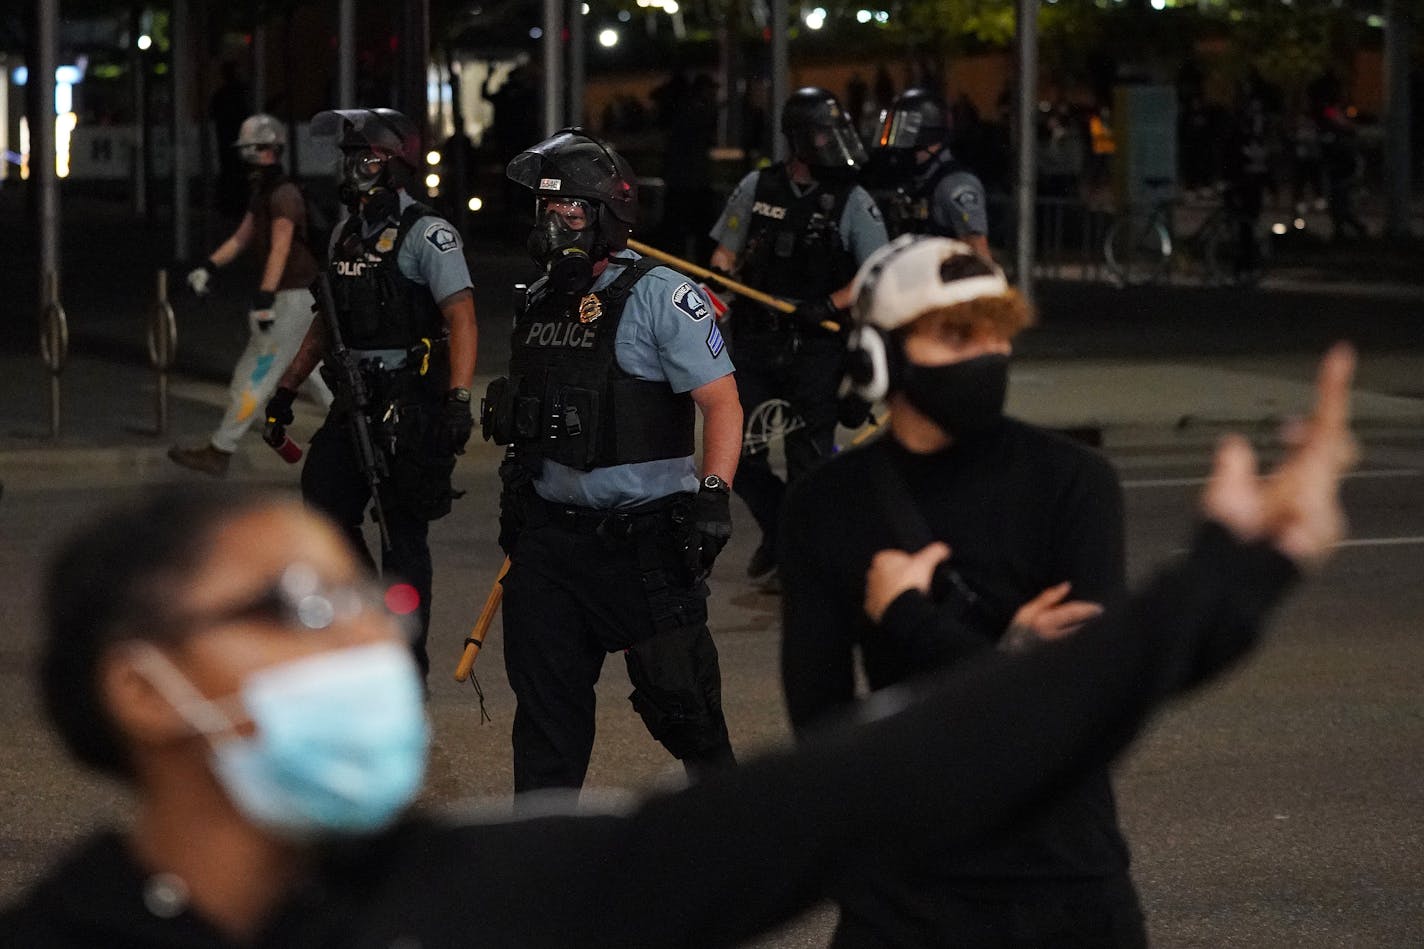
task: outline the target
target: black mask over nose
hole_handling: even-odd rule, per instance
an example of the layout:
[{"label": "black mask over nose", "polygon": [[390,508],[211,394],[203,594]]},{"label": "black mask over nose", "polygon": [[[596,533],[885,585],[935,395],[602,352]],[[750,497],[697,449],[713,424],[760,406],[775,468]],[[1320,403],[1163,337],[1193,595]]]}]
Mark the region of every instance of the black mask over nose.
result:
[{"label": "black mask over nose", "polygon": [[571,229],[558,213],[548,212],[536,222],[529,235],[526,246],[532,258],[545,269],[550,291],[565,295],[581,295],[588,292],[593,283],[595,227],[592,221],[582,230]]},{"label": "black mask over nose", "polygon": [[906,367],[902,389],[908,401],[956,440],[969,439],[995,429],[1003,419],[1007,388],[1009,359],[1005,354],[991,353],[943,366],[927,366],[911,363]]}]

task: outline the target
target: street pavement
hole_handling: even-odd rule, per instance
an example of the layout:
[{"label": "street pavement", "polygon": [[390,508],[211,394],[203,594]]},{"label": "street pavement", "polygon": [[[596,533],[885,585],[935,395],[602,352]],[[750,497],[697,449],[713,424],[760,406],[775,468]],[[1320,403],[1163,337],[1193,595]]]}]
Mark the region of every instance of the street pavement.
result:
[{"label": "street pavement", "polygon": [[[1097,429],[1127,491],[1130,569],[1136,579],[1182,546],[1213,440],[1224,430],[1245,430],[1268,456],[1279,450],[1279,423],[1308,407],[1313,362],[1330,338],[1354,337],[1363,351],[1355,418],[1366,447],[1361,473],[1346,486],[1354,539],[1320,580],[1306,587],[1278,617],[1270,643],[1242,671],[1171,711],[1152,728],[1119,768],[1120,803],[1157,946],[1424,946],[1424,691],[1419,688],[1424,649],[1418,630],[1424,608],[1424,353],[1419,284],[1402,265],[1390,280],[1353,281],[1305,270],[1255,292],[1170,287],[1124,290],[1061,281],[1038,287],[1043,323],[1024,337],[1011,379],[1010,411],[1042,425]],[[168,432],[156,433],[157,377],[143,362],[142,331],[159,231],[113,241],[117,217],[65,243],[74,354],[59,379],[61,434],[50,438],[50,377],[25,339],[34,323],[12,269],[0,281],[0,397],[5,407],[0,436],[0,620],[7,631],[0,652],[0,901],[17,890],[84,828],[122,815],[122,795],[68,764],[44,730],[31,687],[39,622],[35,593],[44,553],[88,511],[158,481],[193,478],[164,457],[170,442],[202,443],[222,412],[228,372],[243,344],[245,281],[240,271],[204,306],[178,294],[178,371],[168,380]],[[442,807],[506,792],[510,784],[508,742],[514,702],[504,680],[498,622],[477,669],[494,722],[480,726],[472,691],[448,675],[502,557],[494,542],[498,449],[476,440],[457,468],[456,483],[469,493],[432,531],[436,579],[431,710],[437,739],[426,804]],[[777,600],[742,578],[756,538],[744,509],[737,506],[737,531],[714,576],[713,625],[722,656],[729,723],[740,755],[782,746],[789,740],[776,678]],[[647,789],[676,780],[678,769],[646,735],[627,704],[627,677],[614,659],[600,684],[599,742],[590,772],[590,787]],[[507,354],[508,284],[529,270],[521,254],[471,248],[481,332],[479,387],[496,375]],[[243,441],[229,478],[295,492],[297,473],[251,434]],[[823,908],[760,944],[768,949],[822,946],[834,916]],[[299,402],[295,434],[309,436],[321,418],[316,406]],[[0,227],[0,254],[26,252]]]}]

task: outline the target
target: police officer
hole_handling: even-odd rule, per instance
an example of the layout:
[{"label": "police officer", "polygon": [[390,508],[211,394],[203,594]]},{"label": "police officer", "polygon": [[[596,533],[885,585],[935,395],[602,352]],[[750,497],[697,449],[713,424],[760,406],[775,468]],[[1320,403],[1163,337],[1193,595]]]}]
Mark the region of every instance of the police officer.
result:
[{"label": "police officer", "polygon": [[[419,596],[419,628],[412,646],[423,673],[429,671],[425,645],[430,615],[432,567],[428,543],[428,522],[448,514],[452,499],[451,472],[471,433],[470,388],[476,357],[477,336],[471,282],[456,229],[407,193],[406,186],[422,161],[419,134],[410,119],[392,109],[355,109],[321,112],[312,121],[313,136],[333,141],[342,153],[342,198],[351,213],[333,240],[328,268],[341,337],[359,371],[367,399],[366,416],[380,478],[378,493],[389,537],[389,548],[383,551],[383,569],[411,584]],[[365,550],[361,526],[372,497],[351,421],[357,394],[347,379],[337,378],[338,399],[312,440],[301,480],[303,497],[342,525],[359,550]],[[268,442],[280,443],[293,419],[294,388],[307,377],[333,342],[323,319],[314,322],[266,409]]]},{"label": "police officer", "polygon": [[[501,502],[501,543],[513,562],[504,580],[505,668],[518,702],[513,728],[515,790],[582,786],[594,741],[595,686],[606,653],[622,649],[634,690],[631,701],[650,733],[690,770],[734,761],[721,706],[719,660],[706,623],[707,572],[731,532],[729,492],[739,457],[741,414],[731,360],[707,302],[685,277],[625,249],[638,207],[633,170],[611,147],[577,129],[567,129],[517,155],[506,168],[509,179],[535,193],[535,219],[527,247],[546,272],[529,290],[513,331],[510,374],[491,383],[482,413],[485,436],[510,447]],[[694,460],[694,411],[704,420],[701,469]]]},{"label": "police officer", "polygon": [[[206,445],[189,448],[173,446],[167,454],[176,464],[218,477],[224,476],[239,441],[275,389],[279,375],[294,356],[312,321],[312,297],[309,287],[317,272],[316,251],[309,243],[305,202],[297,185],[284,172],[280,161],[286,142],[285,126],[272,115],[255,114],[243,121],[234,145],[248,169],[251,191],[248,209],[236,231],[207,259],[188,273],[187,284],[199,297],[208,294],[213,274],[254,244],[265,259],[261,282],[249,309],[249,343],[233,370],[227,411]],[[320,376],[312,376],[305,382],[310,396],[329,408],[333,395]]]},{"label": "police officer", "polygon": [[[719,244],[712,257],[712,267],[737,274],[739,280],[760,290],[802,302],[790,316],[741,298],[732,306],[733,346],[738,365],[738,386],[749,429],[737,489],[762,530],[762,539],[746,571],[754,579],[771,577],[777,565],[776,530],[781,499],[787,487],[831,451],[837,417],[836,386],[844,348],[839,337],[822,324],[844,322],[851,280],[860,262],[888,240],[881,216],[869,194],[855,183],[855,173],[865,163],[866,153],[850,119],[833,94],[823,89],[808,86],[795,92],[782,107],[781,128],[788,140],[790,159],[744,176],[731,196],[711,235]],[[755,411],[772,400],[785,400],[792,423],[785,434],[787,482],[772,472],[765,439],[757,436],[765,411]]]},{"label": "police officer", "polygon": [[880,200],[892,236],[914,233],[956,238],[967,244],[985,259],[989,259],[987,205],[984,186],[976,175],[953,157],[949,145],[951,125],[948,110],[939,98],[924,88],[911,88],[897,96],[890,108],[882,111],[879,132],[872,144],[872,160],[889,184]]}]

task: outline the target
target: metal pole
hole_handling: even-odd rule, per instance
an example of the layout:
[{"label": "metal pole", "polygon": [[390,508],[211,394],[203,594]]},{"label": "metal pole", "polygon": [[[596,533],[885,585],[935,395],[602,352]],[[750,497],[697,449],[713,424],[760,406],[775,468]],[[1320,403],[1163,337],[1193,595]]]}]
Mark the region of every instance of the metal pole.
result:
[{"label": "metal pole", "polygon": [[173,179],[173,218],[174,258],[180,260],[187,259],[190,241],[189,176],[185,133],[189,118],[188,97],[191,82],[190,61],[190,29],[188,0],[172,0],[171,17],[171,64],[170,73],[172,104],[171,166]]},{"label": "metal pole", "polygon": [[563,86],[562,75],[562,34],[563,28],[562,5],[560,0],[543,0],[543,34],[542,43],[544,75],[544,123],[546,136],[551,135],[564,125],[562,103]]},{"label": "metal pole", "polygon": [[30,79],[36,82],[36,96],[39,114],[33,117],[29,166],[39,191],[41,305],[57,302],[58,296],[49,297],[51,275],[56,282],[59,276],[60,216],[58,185],[56,173],[56,119],[55,108],[57,48],[58,6],[53,0],[37,0],[37,62]]},{"label": "metal pole", "polygon": [[129,64],[131,72],[131,88],[134,104],[134,137],[132,143],[132,207],[136,217],[146,217],[148,212],[147,191],[148,168],[147,163],[147,125],[148,121],[147,86],[148,57],[137,47],[137,39],[141,31],[141,10],[135,7],[131,19],[133,44],[129,52]]},{"label": "metal pole", "polygon": [[265,23],[259,23],[253,28],[252,53],[252,78],[253,112],[266,112],[267,90],[267,49],[268,31]]},{"label": "metal pole", "polygon": [[572,126],[583,125],[586,70],[586,49],[585,18],[582,11],[584,0],[569,0],[569,29],[568,124]]},{"label": "metal pole", "polygon": [[147,344],[150,361],[157,374],[156,405],[156,431],[159,436],[167,434],[169,417],[168,374],[174,361],[176,350],[176,320],[174,311],[168,299],[168,272],[161,268],[157,275],[157,296],[149,317],[147,329]]},{"label": "metal pole", "polygon": [[339,0],[338,9],[338,76],[337,107],[343,109],[355,108],[356,104],[355,49],[355,0]]},{"label": "metal pole", "polygon": [[771,9],[772,20],[771,27],[770,99],[767,110],[769,125],[767,132],[773,158],[779,162],[787,157],[787,146],[784,136],[780,134],[780,112],[789,95],[789,54],[788,50],[789,10],[788,0],[772,0]]},{"label": "metal pole", "polygon": [[1036,135],[1036,115],[1038,35],[1037,24],[1038,0],[1016,0],[1016,28],[1018,59],[1018,170],[1016,192],[1017,218],[1017,252],[1016,259],[1019,292],[1031,301],[1033,296],[1032,277],[1035,254]]},{"label": "metal pole", "polygon": [[1407,3],[1402,0],[1385,0],[1384,66],[1386,93],[1385,105],[1384,166],[1387,193],[1385,235],[1397,238],[1406,237],[1410,234],[1411,180],[1411,135],[1410,48],[1414,35],[1413,20]]}]

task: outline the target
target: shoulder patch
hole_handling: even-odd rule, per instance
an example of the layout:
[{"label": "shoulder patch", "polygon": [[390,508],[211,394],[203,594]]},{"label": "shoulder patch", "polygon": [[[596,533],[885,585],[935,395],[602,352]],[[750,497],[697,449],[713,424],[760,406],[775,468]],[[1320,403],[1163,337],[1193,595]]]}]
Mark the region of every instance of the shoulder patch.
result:
[{"label": "shoulder patch", "polygon": [[447,253],[456,249],[460,246],[459,238],[451,226],[441,221],[436,221],[427,226],[423,235],[424,239],[433,246],[441,253]]},{"label": "shoulder patch", "polygon": [[688,282],[683,282],[673,291],[671,299],[674,305],[696,323],[711,315],[711,308],[692,284]]},{"label": "shoulder patch", "polygon": [[724,338],[716,321],[712,321],[706,343],[707,347],[713,358],[719,357],[725,348]]},{"label": "shoulder patch", "polygon": [[959,187],[952,192],[951,197],[955,204],[965,211],[973,210],[979,207],[982,202],[977,188],[967,184]]}]

